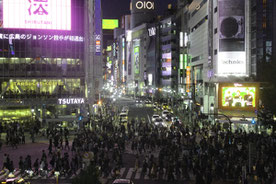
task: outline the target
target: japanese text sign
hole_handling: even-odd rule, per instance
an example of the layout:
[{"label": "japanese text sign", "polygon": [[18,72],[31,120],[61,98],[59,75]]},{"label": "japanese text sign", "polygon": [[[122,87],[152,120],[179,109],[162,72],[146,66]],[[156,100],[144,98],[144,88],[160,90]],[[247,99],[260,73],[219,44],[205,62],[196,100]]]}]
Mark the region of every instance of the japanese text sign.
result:
[{"label": "japanese text sign", "polygon": [[3,0],[3,28],[12,28],[33,29],[38,29],[61,30],[71,30],[71,0]]}]

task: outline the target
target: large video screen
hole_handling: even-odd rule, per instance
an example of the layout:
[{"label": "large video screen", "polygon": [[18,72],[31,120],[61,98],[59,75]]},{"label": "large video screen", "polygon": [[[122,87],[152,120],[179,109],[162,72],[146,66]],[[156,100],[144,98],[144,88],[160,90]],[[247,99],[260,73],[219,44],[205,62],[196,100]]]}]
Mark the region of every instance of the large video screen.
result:
[{"label": "large video screen", "polygon": [[71,30],[71,0],[3,0],[3,28],[7,28],[30,29],[38,29],[59,30]]},{"label": "large video screen", "polygon": [[114,30],[114,29],[119,27],[119,23],[118,19],[102,19],[102,29]]},{"label": "large video screen", "polygon": [[256,107],[256,87],[222,87],[222,106],[225,107],[236,107],[240,108],[247,107],[252,108]]}]

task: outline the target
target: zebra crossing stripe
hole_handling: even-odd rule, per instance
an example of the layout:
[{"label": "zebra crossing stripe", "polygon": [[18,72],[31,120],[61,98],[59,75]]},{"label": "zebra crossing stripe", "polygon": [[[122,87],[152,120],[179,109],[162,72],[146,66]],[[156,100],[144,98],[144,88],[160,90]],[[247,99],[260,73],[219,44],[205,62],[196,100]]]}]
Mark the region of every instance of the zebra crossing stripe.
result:
[{"label": "zebra crossing stripe", "polygon": [[147,173],[145,173],[144,180],[149,180],[149,177]]},{"label": "zebra crossing stripe", "polygon": [[4,179],[8,174],[6,173],[8,172],[4,173],[4,174],[0,176],[0,180]]},{"label": "zebra crossing stripe", "polygon": [[163,168],[163,174],[162,179],[165,180],[166,180],[166,170],[167,169]]},{"label": "zebra crossing stripe", "polygon": [[81,171],[81,169],[78,169],[76,173],[76,175],[79,175]]},{"label": "zebra crossing stripe", "polygon": [[27,175],[23,177],[24,180],[29,179],[29,176]]},{"label": "zebra crossing stripe", "polygon": [[4,175],[0,176],[0,180],[4,179],[4,178],[7,176]]},{"label": "zebra crossing stripe", "polygon": [[107,178],[108,179],[112,179],[112,177],[111,172]]},{"label": "zebra crossing stripe", "polygon": [[130,179],[134,170],[134,168],[130,168],[127,174],[126,179]]},{"label": "zebra crossing stripe", "polygon": [[20,174],[20,170],[16,170],[14,173],[15,178],[16,177]]},{"label": "zebra crossing stripe", "polygon": [[136,173],[135,176],[134,180],[135,179],[139,179],[141,176],[142,168],[139,168]]},{"label": "zebra crossing stripe", "polygon": [[74,174],[69,178],[72,179],[77,175]]},{"label": "zebra crossing stripe", "polygon": [[121,168],[120,171],[120,176],[122,177],[126,169],[127,168]]},{"label": "zebra crossing stripe", "polygon": [[40,175],[37,175],[32,178],[32,179],[36,179],[40,178]]}]

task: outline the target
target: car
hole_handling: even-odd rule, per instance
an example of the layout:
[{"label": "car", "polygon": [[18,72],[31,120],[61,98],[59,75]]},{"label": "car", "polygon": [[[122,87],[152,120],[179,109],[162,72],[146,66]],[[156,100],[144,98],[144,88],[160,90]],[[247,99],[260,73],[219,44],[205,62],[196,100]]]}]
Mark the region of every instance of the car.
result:
[{"label": "car", "polygon": [[156,122],[154,121],[158,118],[160,118],[160,116],[156,114],[155,113],[152,117],[152,122]]},{"label": "car", "polygon": [[167,110],[172,113],[173,113],[173,111],[170,106],[169,108],[168,106]]},{"label": "car", "polygon": [[149,100],[145,100],[145,105],[149,107],[153,106],[152,105],[151,101]]},{"label": "car", "polygon": [[172,117],[173,118],[171,113],[168,114],[164,117],[166,121],[172,121]]},{"label": "car", "polygon": [[167,118],[165,117],[171,113],[167,110],[164,110],[162,113],[162,117],[165,118]]},{"label": "car", "polygon": [[128,114],[126,113],[120,113],[119,118],[120,118],[120,122],[127,122],[128,120]]},{"label": "car", "polygon": [[128,179],[115,179],[112,184],[134,184],[134,182]]},{"label": "car", "polygon": [[123,107],[121,112],[124,113],[128,114],[129,110],[129,107],[127,106],[125,106]]},{"label": "car", "polygon": [[166,123],[164,122],[162,118],[157,118],[154,122],[155,126],[162,127],[166,127]]},{"label": "car", "polygon": [[163,111],[164,110],[168,109],[168,104],[167,103],[163,103],[162,106]]},{"label": "car", "polygon": [[137,103],[142,103],[142,100],[137,98],[135,101]]}]

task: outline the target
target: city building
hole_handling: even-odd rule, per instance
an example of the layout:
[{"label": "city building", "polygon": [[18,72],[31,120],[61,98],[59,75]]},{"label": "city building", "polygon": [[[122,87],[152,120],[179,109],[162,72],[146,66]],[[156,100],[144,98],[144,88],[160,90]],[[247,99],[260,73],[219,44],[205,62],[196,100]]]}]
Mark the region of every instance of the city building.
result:
[{"label": "city building", "polygon": [[[180,29],[179,38],[180,42],[179,46],[180,50],[179,60],[185,71],[179,75],[185,77],[185,84],[183,85],[180,80],[179,87],[184,89],[179,90],[180,93],[184,91],[184,95],[191,109],[206,114],[223,114],[231,116],[233,120],[237,120],[244,116],[249,119],[256,118],[256,112],[259,106],[261,89],[265,86],[269,80],[265,78],[267,69],[267,63],[273,63],[275,59],[275,33],[275,1],[258,1],[206,0],[196,0],[190,1],[180,0],[178,4],[178,9],[176,13],[177,25]],[[192,106],[190,100],[192,99]]]},{"label": "city building", "polygon": [[[12,4],[16,1],[2,1],[0,39],[0,100],[0,120],[11,121],[18,121],[35,119],[44,122],[53,122],[65,120],[72,121],[82,120],[83,117],[87,117],[88,109],[87,104],[92,101],[93,96],[101,85],[96,86],[93,82],[94,78],[98,78],[99,74],[95,74],[91,69],[97,65],[94,59],[97,51],[87,48],[95,48],[94,37],[94,32],[91,28],[94,21],[94,5],[100,6],[100,1],[72,0],[66,0],[55,3],[44,1],[40,3],[40,6],[32,1],[25,1],[24,6],[16,7]],[[99,29],[97,34],[101,36],[101,29]],[[23,4],[18,0],[18,4]],[[57,12],[65,12],[61,14]]]}]

